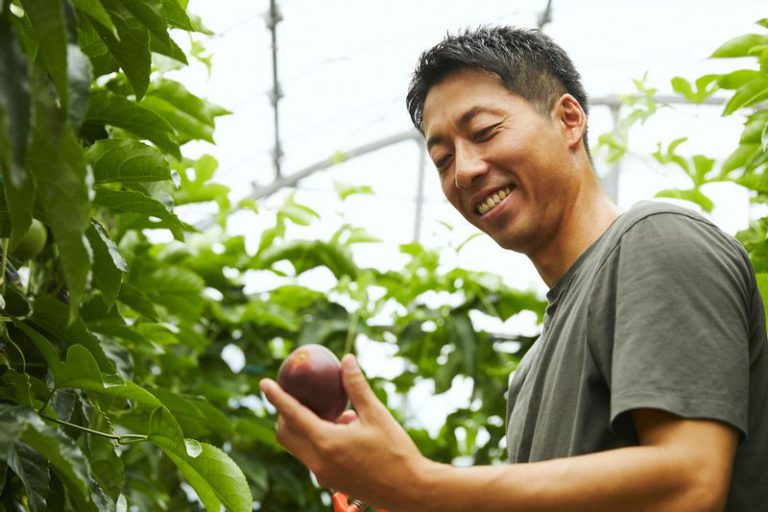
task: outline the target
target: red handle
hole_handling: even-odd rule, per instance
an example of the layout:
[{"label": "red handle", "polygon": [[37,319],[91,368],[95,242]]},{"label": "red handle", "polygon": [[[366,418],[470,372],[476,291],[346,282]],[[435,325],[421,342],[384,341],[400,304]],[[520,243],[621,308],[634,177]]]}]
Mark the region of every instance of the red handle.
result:
[{"label": "red handle", "polygon": [[[349,504],[349,497],[341,492],[337,492],[333,494],[332,501],[334,508],[334,512],[363,512],[363,510],[359,509],[355,503]],[[388,512],[383,509],[373,509],[379,512]]]}]

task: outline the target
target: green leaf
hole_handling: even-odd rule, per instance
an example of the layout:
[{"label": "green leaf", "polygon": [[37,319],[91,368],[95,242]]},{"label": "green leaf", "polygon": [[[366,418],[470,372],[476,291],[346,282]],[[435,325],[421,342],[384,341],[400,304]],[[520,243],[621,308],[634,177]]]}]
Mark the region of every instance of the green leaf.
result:
[{"label": "green leaf", "polygon": [[61,0],[20,0],[26,14],[30,19],[35,39],[38,45],[38,51],[47,71],[50,75],[55,86],[64,109],[67,110],[68,100],[67,57],[67,36],[63,10]]},{"label": "green leaf", "polygon": [[67,72],[69,103],[69,109],[68,111],[70,123],[77,131],[81,125],[87,111],[90,94],[90,89],[92,78],[92,67],[88,58],[77,45],[69,44],[67,47]]},{"label": "green leaf", "polygon": [[356,277],[358,270],[350,255],[341,246],[330,244],[320,241],[303,241],[299,240],[290,242],[281,246],[271,246],[264,249],[257,260],[259,265],[263,268],[268,268],[274,263],[281,260],[288,260],[294,267],[297,274],[319,266],[326,266],[338,278],[344,275]]},{"label": "green leaf", "polygon": [[93,251],[94,260],[93,265],[93,277],[96,287],[101,290],[105,302],[109,307],[114,303],[118,296],[124,274],[128,271],[127,265],[115,243],[111,240],[103,227],[97,221],[92,221],[86,233],[88,240]]},{"label": "green leaf", "polygon": [[141,98],[147,90],[151,66],[151,57],[149,45],[149,33],[146,27],[129,12],[119,0],[101,0],[102,4],[108,12],[117,30],[117,38],[110,30],[99,24],[93,26],[113,57],[119,64],[128,79],[137,98]]},{"label": "green leaf", "polygon": [[117,36],[117,31],[109,15],[99,0],[72,0],[77,9],[87,14],[105,28],[111,31],[115,35]]},{"label": "green leaf", "polygon": [[166,79],[162,79],[153,83],[142,105],[153,110],[171,123],[182,135],[187,134],[188,139],[200,139],[213,142],[212,136],[215,117],[232,114],[228,110],[198,97],[188,91],[185,86],[178,82]]},{"label": "green leaf", "polygon": [[364,185],[351,185],[338,182],[334,182],[334,187],[337,193],[342,200],[346,200],[349,196],[357,194],[364,194],[368,195],[373,194],[373,190],[370,186]]},{"label": "green leaf", "polygon": [[157,147],[179,159],[180,154],[173,127],[156,114],[123,97],[101,90],[92,93],[88,112],[86,118],[86,123],[94,123],[110,125],[124,129],[141,138],[152,141]]},{"label": "green leaf", "polygon": [[659,163],[664,164],[673,163],[677,165],[689,176],[693,177],[688,162],[681,156],[676,153],[677,147],[687,141],[687,137],[683,137],[674,140],[670,143],[663,154],[661,150],[661,143],[659,143],[657,151],[652,155]]},{"label": "green leaf", "polygon": [[[119,64],[112,55],[94,26],[95,20],[92,24],[91,17],[82,15],[77,17],[77,37],[80,48],[87,55],[93,66],[93,75],[97,77],[119,71]],[[116,29],[112,31],[112,37],[116,37]],[[102,30],[109,30],[106,27]]]},{"label": "green leaf", "polygon": [[698,204],[705,212],[711,212],[715,206],[711,199],[706,196],[698,189],[683,190],[673,189],[661,190],[655,194],[655,197],[664,197],[684,200]]},{"label": "green leaf", "polygon": [[89,484],[91,477],[89,465],[78,446],[59,429],[46,425],[38,415],[30,408],[0,403],[0,460],[8,460],[16,446],[17,441],[21,441],[48,460],[70,490],[87,499],[89,492]]},{"label": "green leaf", "polygon": [[96,361],[89,351],[83,345],[75,344],[68,349],[66,361],[57,368],[52,368],[57,388],[76,388],[108,395],[114,397],[129,400],[153,407],[158,407],[162,405],[156,397],[146,390],[131,381],[125,380],[116,375],[103,375]]},{"label": "green leaf", "polygon": [[129,183],[163,181],[167,181],[171,179],[170,167],[163,155],[155,148],[131,139],[107,139],[98,141],[87,150],[87,157],[92,166],[96,184],[111,183]]},{"label": "green leaf", "polygon": [[131,308],[135,311],[151,320],[156,321],[158,320],[158,315],[153,303],[148,297],[137,288],[128,283],[123,283],[118,296],[118,300]]},{"label": "green leaf", "polygon": [[695,171],[693,176],[694,184],[698,186],[705,183],[707,173],[711,171],[714,166],[714,159],[698,154],[692,157],[692,163],[693,161]]},{"label": "green leaf", "polygon": [[738,89],[748,82],[753,80],[759,78],[760,74],[758,71],[747,69],[742,69],[721,76],[718,81],[721,89],[734,90]]},{"label": "green leaf", "polygon": [[140,214],[146,217],[154,217],[160,220],[156,224],[156,228],[166,228],[170,230],[175,238],[180,241],[184,241],[184,226],[175,214],[170,211],[160,202],[138,191],[117,191],[98,187],[95,191],[94,204],[102,206],[121,212],[128,212]]},{"label": "green leaf", "polygon": [[748,161],[760,150],[760,144],[741,144],[726,158],[721,167],[721,175],[725,176],[732,171],[745,166]]},{"label": "green leaf", "polygon": [[143,276],[135,284],[155,303],[165,306],[171,313],[193,321],[198,320],[204,305],[204,300],[201,295],[205,286],[204,280],[197,274],[185,268],[169,266]]},{"label": "green leaf", "polygon": [[91,252],[84,235],[89,222],[90,206],[89,194],[86,180],[87,170],[82,148],[70,127],[63,112],[56,107],[48,93],[46,85],[39,79],[34,83],[36,119],[27,156],[27,164],[35,179],[39,196],[60,255],[61,265],[71,301],[70,308],[70,320],[75,317],[85,289],[91,265]]},{"label": "green leaf", "polygon": [[213,126],[204,124],[194,117],[180,109],[176,106],[161,98],[154,96],[146,95],[141,103],[142,107],[152,111],[164,119],[175,128],[179,137],[179,142],[183,144],[191,140],[203,140],[213,144]]},{"label": "green leaf", "polygon": [[741,108],[749,107],[768,98],[768,77],[763,77],[751,81],[740,87],[726,105],[723,115],[728,115]]},{"label": "green leaf", "polygon": [[162,0],[120,0],[124,7],[151,32],[151,34],[162,40],[170,40],[167,30],[167,25]]},{"label": "green leaf", "polygon": [[108,358],[104,351],[103,345],[88,329],[82,319],[78,318],[73,322],[69,322],[68,306],[50,295],[36,296],[33,305],[33,314],[31,321],[35,328],[43,331],[60,346],[67,347],[73,344],[83,344],[96,359],[102,372],[110,374],[116,371],[114,362]]},{"label": "green leaf", "polygon": [[457,313],[450,316],[450,321],[448,325],[448,337],[450,342],[455,346],[460,358],[465,375],[474,376],[476,368],[476,348],[478,341],[470,319],[466,313]]},{"label": "green leaf", "polygon": [[0,17],[0,167],[4,184],[3,189],[8,210],[8,219],[10,223],[11,248],[15,247],[21,237],[29,228],[32,218],[33,204],[35,193],[34,182],[25,167],[27,144],[30,128],[30,102],[26,60],[18,43],[12,26],[5,17]]},{"label": "green leaf", "polygon": [[247,305],[240,318],[240,322],[252,322],[258,325],[263,325],[272,326],[292,332],[298,332],[302,324],[302,320],[297,313],[293,310],[270,301],[264,301],[253,298]]},{"label": "green leaf", "polygon": [[768,273],[761,272],[756,274],[756,279],[761,296],[763,300],[764,308],[766,314],[768,314]]},{"label": "green leaf", "polygon": [[756,34],[745,34],[731,39],[722,45],[711,54],[710,58],[723,58],[744,57],[750,55],[750,50],[754,47],[760,45],[768,44],[768,36]]},{"label": "green leaf", "polygon": [[182,29],[188,31],[193,31],[195,30],[184,7],[176,0],[163,0],[163,5],[166,18],[167,21],[170,26]]},{"label": "green leaf", "polygon": [[252,510],[253,499],[245,477],[237,465],[221,450],[211,445],[184,438],[180,427],[171,414],[164,408],[157,408],[150,419],[149,440],[159,446],[181,471],[209,512],[219,512],[222,506],[233,512],[248,512]]},{"label": "green leaf", "polygon": [[8,466],[17,475],[24,485],[27,497],[27,502],[31,512],[44,512],[48,510],[46,501],[50,483],[50,476],[47,461],[27,445],[21,442],[16,442],[8,458]]}]

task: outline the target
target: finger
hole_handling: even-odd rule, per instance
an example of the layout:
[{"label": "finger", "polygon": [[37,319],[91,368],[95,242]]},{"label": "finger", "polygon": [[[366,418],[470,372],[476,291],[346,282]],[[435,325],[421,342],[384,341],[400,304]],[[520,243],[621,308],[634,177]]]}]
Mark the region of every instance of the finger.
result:
[{"label": "finger", "polygon": [[359,417],[364,421],[367,419],[372,419],[386,411],[384,407],[375,395],[358,365],[355,357],[350,354],[346,354],[342,359],[342,378],[344,387],[347,394]]},{"label": "finger", "polygon": [[274,381],[270,379],[262,379],[260,382],[260,388],[268,400],[275,408],[280,416],[292,430],[300,431],[308,434],[322,428],[323,424],[323,420],[285,391]]},{"label": "finger", "polygon": [[355,411],[351,410],[345,410],[335,421],[336,424],[347,425],[359,419]]}]

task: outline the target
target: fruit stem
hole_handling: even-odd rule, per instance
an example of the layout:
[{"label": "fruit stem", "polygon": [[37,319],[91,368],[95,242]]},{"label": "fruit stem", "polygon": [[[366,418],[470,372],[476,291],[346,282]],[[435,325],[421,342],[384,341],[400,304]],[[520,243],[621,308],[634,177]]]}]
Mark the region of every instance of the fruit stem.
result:
[{"label": "fruit stem", "polygon": [[356,330],[357,325],[359,317],[358,313],[355,313],[350,320],[348,328],[346,337],[344,353],[350,353],[353,347],[352,346],[354,341]]}]

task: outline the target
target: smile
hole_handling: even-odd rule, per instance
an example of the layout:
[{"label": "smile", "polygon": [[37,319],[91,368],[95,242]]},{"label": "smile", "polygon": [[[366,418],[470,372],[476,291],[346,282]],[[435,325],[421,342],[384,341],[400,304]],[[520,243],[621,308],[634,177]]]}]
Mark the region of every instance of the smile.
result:
[{"label": "smile", "polygon": [[487,198],[478,204],[475,208],[475,212],[479,215],[483,215],[490,211],[496,206],[505,198],[511,193],[512,189],[513,188],[507,187],[495,192]]}]

